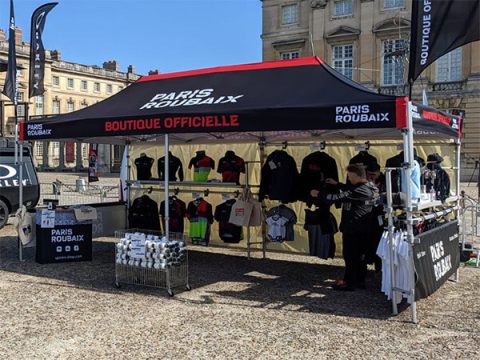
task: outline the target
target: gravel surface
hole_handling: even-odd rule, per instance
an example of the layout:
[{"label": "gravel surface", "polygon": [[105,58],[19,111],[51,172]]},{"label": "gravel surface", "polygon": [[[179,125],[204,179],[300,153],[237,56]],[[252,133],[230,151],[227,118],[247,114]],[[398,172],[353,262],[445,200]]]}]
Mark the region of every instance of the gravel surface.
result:
[{"label": "gravel surface", "polygon": [[105,238],[94,242],[94,257],[93,262],[43,265],[33,262],[33,252],[28,249],[25,262],[18,262],[13,226],[9,225],[0,232],[0,359],[257,359],[389,359],[396,358],[435,359],[480,359],[477,347],[480,342],[480,268],[460,267],[460,282],[448,282],[432,296],[417,303],[419,324],[410,323],[410,308],[402,304],[399,316],[392,317],[390,304],[378,290],[380,283],[379,276],[370,271],[366,290],[339,293],[331,290],[331,283],[343,274],[343,260],[325,261],[309,257],[269,253],[267,261],[257,257],[248,261],[242,252],[222,249],[190,247],[190,277],[191,291],[178,290],[174,298],[169,298],[165,290],[128,286],[114,288],[114,240]]}]

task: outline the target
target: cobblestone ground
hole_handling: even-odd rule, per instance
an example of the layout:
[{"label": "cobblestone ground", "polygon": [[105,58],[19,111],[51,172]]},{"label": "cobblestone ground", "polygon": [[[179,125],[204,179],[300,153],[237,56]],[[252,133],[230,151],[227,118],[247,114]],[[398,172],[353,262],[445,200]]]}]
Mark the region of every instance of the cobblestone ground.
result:
[{"label": "cobblestone ground", "polygon": [[[419,324],[410,324],[410,308],[402,303],[399,316],[390,316],[390,304],[378,290],[380,278],[370,271],[366,289],[338,294],[330,289],[331,283],[343,273],[343,262],[339,259],[326,261],[311,257],[271,253],[265,261],[256,254],[250,261],[242,253],[230,250],[192,247],[189,258],[191,292],[177,288],[175,298],[169,298],[164,290],[127,286],[117,289],[113,286],[115,273],[113,241],[105,238],[94,242],[94,257],[92,262],[42,265],[33,262],[33,252],[27,251],[26,262],[18,262],[14,228],[10,224],[0,232],[0,359],[295,359],[324,359],[328,358],[351,359],[479,359],[477,346],[480,342],[480,269],[462,266],[460,270],[460,282],[448,282],[432,296],[418,302]],[[41,181],[76,179],[74,175],[40,174]],[[102,183],[115,185],[115,177],[101,179]],[[466,190],[473,193],[477,190],[473,187]]]}]

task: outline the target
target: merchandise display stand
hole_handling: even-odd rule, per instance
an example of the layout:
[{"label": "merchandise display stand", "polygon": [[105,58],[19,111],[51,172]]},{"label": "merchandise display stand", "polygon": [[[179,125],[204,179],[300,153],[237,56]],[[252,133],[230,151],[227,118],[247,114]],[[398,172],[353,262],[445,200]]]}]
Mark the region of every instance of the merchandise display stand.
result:
[{"label": "merchandise display stand", "polygon": [[[191,287],[189,283],[188,272],[188,250],[184,249],[184,259],[171,264],[167,262],[158,263],[158,266],[153,265],[154,259],[158,262],[161,257],[165,259],[164,254],[166,252],[168,257],[177,242],[185,244],[183,234],[170,234],[168,238],[169,242],[165,245],[162,255],[159,251],[160,246],[155,247],[152,241],[151,248],[152,252],[146,253],[150,256],[143,256],[141,262],[139,258],[135,260],[127,254],[131,251],[131,246],[121,242],[121,239],[124,239],[126,234],[136,232],[136,229],[121,231],[116,231],[115,236],[118,241],[116,247],[115,253],[116,257],[115,272],[115,287],[120,288],[122,284],[138,285],[157,288],[166,289],[169,296],[174,296],[174,289],[180,288],[184,288],[189,291]],[[145,230],[146,233],[151,234],[156,232]],[[148,263],[144,262],[149,259]]]},{"label": "merchandise display stand", "polygon": [[[144,77],[124,90],[97,104],[78,111],[34,122],[21,122],[20,137],[24,140],[78,140],[95,143],[126,144],[128,150],[131,143],[163,143],[165,154],[165,179],[163,187],[165,200],[171,193],[168,170],[168,153],[171,141],[176,144],[206,144],[251,143],[260,144],[260,162],[266,161],[264,151],[267,144],[301,141],[334,141],[397,140],[401,134],[404,157],[403,171],[409,180],[414,164],[413,138],[424,139],[452,139],[457,141],[456,164],[456,195],[459,195],[460,118],[422,105],[415,105],[405,97],[397,97],[375,93],[343,77],[317,57],[292,60],[223,67],[171,74],[162,74]],[[415,208],[410,191],[410,182],[407,181],[405,205],[407,241],[410,247],[410,270],[414,269],[413,257]],[[170,234],[168,200],[165,209],[166,234]],[[417,323],[416,302],[411,303],[411,321]],[[175,93],[179,89],[205,89]],[[387,207],[391,217],[391,202]],[[410,293],[415,299],[415,288]],[[458,207],[453,211],[458,216]]]},{"label": "merchandise display stand", "polygon": [[[207,196],[210,194],[215,194],[219,195],[228,194],[237,197],[244,191],[254,188],[258,188],[258,185],[238,185],[234,183],[206,182],[171,182],[170,180],[168,188],[169,194],[190,193],[198,193]],[[136,190],[151,192],[165,192],[165,183],[160,181],[148,180],[129,180],[127,183],[127,196],[130,200],[130,192]],[[247,234],[246,238],[247,242],[247,246],[246,250],[248,259],[251,259],[251,249],[252,245],[261,244],[263,259],[266,259],[266,248],[265,239],[263,236],[261,242],[252,242],[251,237],[250,226],[246,226],[246,230]],[[210,188],[221,188],[227,190],[210,190]],[[220,245],[214,245],[220,247]]]}]

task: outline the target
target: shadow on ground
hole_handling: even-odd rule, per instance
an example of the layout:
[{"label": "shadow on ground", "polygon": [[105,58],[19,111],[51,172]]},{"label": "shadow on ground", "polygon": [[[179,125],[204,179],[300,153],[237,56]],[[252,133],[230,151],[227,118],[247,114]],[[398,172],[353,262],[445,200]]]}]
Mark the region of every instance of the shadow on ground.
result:
[{"label": "shadow on ground", "polygon": [[[332,280],[342,277],[344,267],[334,264],[304,263],[296,261],[265,259],[248,259],[244,256],[200,251],[193,250],[189,254],[189,273],[192,292],[183,292],[185,289],[178,289],[174,300],[192,304],[218,304],[282,310],[333,314],[343,316],[362,317],[378,319],[388,318],[390,313],[390,304],[380,292],[380,275],[369,272],[367,282],[367,289],[353,292],[336,292],[331,289]],[[52,264],[39,264],[35,262],[33,249],[27,249],[25,253],[26,262],[19,262],[15,236],[0,238],[0,271],[32,276],[37,279],[19,278],[18,282],[23,282],[61,286],[76,287],[86,290],[114,293],[121,295],[133,292],[147,296],[167,296],[165,290],[124,285],[120,290],[115,288],[114,242],[94,241],[93,248],[93,261],[87,262]],[[401,305],[400,310],[406,308]]]}]

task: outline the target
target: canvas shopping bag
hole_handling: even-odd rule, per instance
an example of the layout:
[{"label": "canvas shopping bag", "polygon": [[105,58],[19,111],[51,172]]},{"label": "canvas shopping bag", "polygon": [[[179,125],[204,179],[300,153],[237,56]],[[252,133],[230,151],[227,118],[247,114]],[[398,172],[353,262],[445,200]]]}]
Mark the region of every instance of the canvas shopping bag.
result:
[{"label": "canvas shopping bag", "polygon": [[229,223],[239,226],[248,226],[253,208],[253,206],[248,200],[248,191],[244,191],[239,199],[233,204],[230,215]]}]

